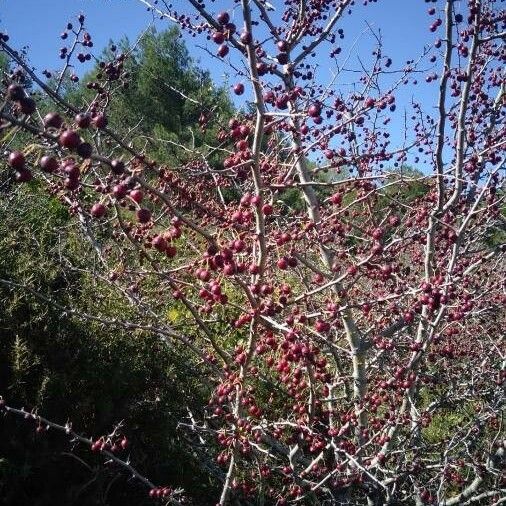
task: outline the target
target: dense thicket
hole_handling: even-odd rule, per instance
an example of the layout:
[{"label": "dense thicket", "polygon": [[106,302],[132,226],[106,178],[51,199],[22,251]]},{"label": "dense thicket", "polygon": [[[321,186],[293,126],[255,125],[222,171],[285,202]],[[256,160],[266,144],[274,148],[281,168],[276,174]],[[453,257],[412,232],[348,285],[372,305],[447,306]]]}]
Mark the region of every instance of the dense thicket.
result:
[{"label": "dense thicket", "polygon": [[[176,31],[148,32],[130,48],[127,40],[107,46],[93,71],[80,84],[72,65],[92,60],[92,40],[83,14],[62,33],[64,73],[37,73],[1,32],[0,49],[16,64],[4,72],[0,86],[1,178],[1,294],[5,321],[0,411],[6,431],[4,493],[8,501],[143,502],[148,496],[155,504],[284,505],[437,506],[501,504],[506,491],[500,471],[505,455],[503,421],[505,369],[504,348],[505,211],[504,174],[506,127],[503,32],[504,16],[496,0],[447,1],[427,8],[429,44],[418,57],[399,63],[386,54],[379,29],[366,25],[373,46],[366,60],[357,42],[343,42],[348,16],[376,1],[287,0],[279,10],[263,0],[184,2],[183,13],[174,3],[141,1],[154,14],[177,25],[187,36],[204,38],[209,56],[234,76],[232,87],[245,109],[234,111],[225,89],[217,88],[191,60]],[[81,472],[64,463],[70,458],[93,475],[86,481]]]},{"label": "dense thicket", "polygon": [[[62,314],[61,307],[89,313],[98,311],[113,318],[131,314],[133,308],[109,292],[87,273],[93,253],[82,231],[73,229],[68,211],[56,197],[47,196],[35,181],[24,191],[14,193],[2,160],[0,195],[0,278],[11,284],[0,284],[0,389],[13,403],[30,409],[34,407],[61,423],[72,421],[75,430],[90,435],[108,434],[121,422],[119,432],[129,439],[129,448],[125,453],[157,481],[169,481],[190,491],[199,503],[207,504],[207,488],[212,485],[212,477],[203,475],[199,460],[176,425],[189,414],[181,398],[196,407],[201,405],[209,396],[209,386],[199,380],[201,366],[182,349],[171,346],[153,334],[142,330],[106,327],[99,321],[91,323],[70,312]],[[206,73],[194,65],[176,30],[161,33],[149,32],[144,35],[128,62],[132,76],[129,87],[120,87],[110,110],[118,125],[138,124],[137,141],[142,143],[159,136],[183,145],[192,131],[199,143],[205,139],[192,99],[205,97],[213,107],[215,119],[226,117],[232,108],[224,91],[214,87]],[[0,424],[0,504],[12,505],[95,504],[142,504],[147,501],[144,489],[98,464],[100,459],[90,460],[89,451],[82,450],[84,461],[72,456],[74,445],[59,434],[37,435],[33,425],[19,425],[15,420],[1,416]],[[98,72],[98,68],[76,85],[66,81],[65,92],[70,99],[83,103],[90,94],[85,84]],[[151,154],[172,161],[182,150],[170,144],[157,143]],[[173,83],[187,98],[164,88],[164,83]],[[177,310],[166,309],[169,317],[176,318]],[[117,46],[129,52],[127,40]],[[3,71],[8,72],[8,62],[3,59]],[[105,241],[109,232],[105,231],[98,241]],[[49,105],[40,101],[42,110]],[[35,297],[26,288],[38,293]]]}]

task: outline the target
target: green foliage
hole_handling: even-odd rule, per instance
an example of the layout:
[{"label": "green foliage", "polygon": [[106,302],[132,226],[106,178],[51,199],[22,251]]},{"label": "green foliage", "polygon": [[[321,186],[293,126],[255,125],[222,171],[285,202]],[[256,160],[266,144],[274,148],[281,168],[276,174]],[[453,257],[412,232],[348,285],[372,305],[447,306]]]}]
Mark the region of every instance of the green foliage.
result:
[{"label": "green foliage", "polygon": [[455,434],[455,431],[463,426],[467,421],[472,420],[473,410],[472,405],[468,404],[454,409],[443,409],[434,415],[429,425],[422,429],[422,434],[425,440],[429,443],[435,444],[443,442]]},{"label": "green foliage", "polygon": [[385,182],[386,189],[383,192],[386,197],[398,197],[402,198],[402,201],[408,203],[424,195],[429,191],[429,187],[426,181],[423,180],[423,173],[416,169],[410,166],[402,166],[397,169],[392,169],[389,174],[390,176]]},{"label": "green foliage", "polygon": [[[286,214],[293,212],[300,212],[304,210],[306,205],[299,188],[296,187],[283,190],[278,197],[279,202],[283,204]],[[310,172],[313,172],[312,176],[313,180],[319,183],[330,183],[345,178],[348,173],[346,169],[338,174],[335,170],[327,170],[314,172],[317,166],[313,161],[306,159],[306,164]],[[323,201],[333,193],[333,186],[317,185],[314,188],[320,202]]]},{"label": "green foliage", "polygon": [[[60,309],[71,305],[78,311],[128,318],[133,312],[132,308],[85,272],[72,269],[68,265],[90,268],[93,256],[88,245],[72,224],[72,218],[58,200],[39,191],[36,186],[24,186],[0,195],[0,278],[17,285],[0,284],[0,391],[13,406],[37,407],[46,417],[62,424],[71,419],[75,430],[96,437],[109,433],[122,420],[124,432],[131,442],[131,458],[139,469],[157,482],[182,486],[193,493],[201,505],[206,503],[209,484],[200,473],[198,463],[189,452],[177,424],[187,416],[186,407],[180,401],[182,395],[196,412],[209,396],[208,386],[199,380],[199,374],[188,374],[199,366],[183,348],[163,342],[157,335],[137,330],[129,330],[84,320]],[[36,437],[33,424],[9,417],[0,417],[0,431],[10,435],[0,440],[0,498],[0,504],[109,504],[149,504],[144,488],[116,475],[102,466],[100,457],[93,456],[87,448],[72,448],[64,434],[50,433]],[[70,450],[85,462],[85,466],[70,456]],[[31,289],[47,299],[34,296]]]},{"label": "green foliage", "polygon": [[499,247],[502,245],[506,244],[506,204],[504,204],[504,199],[506,187],[502,186],[504,187],[497,189],[497,200],[503,203],[498,211],[502,218],[501,223],[498,225],[489,229],[487,234],[484,239],[484,243],[490,248]]},{"label": "green foliage", "polygon": [[[206,141],[215,138],[217,128],[229,118],[233,110],[226,89],[216,88],[211,79],[209,73],[199,68],[190,57],[187,49],[176,28],[172,28],[158,33],[153,29],[145,33],[138,42],[132,46],[126,38],[117,43],[118,51],[128,55],[125,64],[125,70],[128,74],[125,85],[116,85],[108,111],[110,121],[121,131],[123,125],[137,126],[130,134],[137,146],[146,146],[147,153],[161,162],[185,161],[194,154],[180,148],[181,144],[196,149],[203,149]],[[101,70],[97,67],[90,75],[86,76],[78,86],[68,92],[67,99],[72,102],[84,104],[92,98],[93,94],[86,87],[86,83],[96,78]],[[203,112],[209,118],[205,132],[200,128],[199,119]],[[103,61],[111,61],[115,56],[109,49],[104,51],[102,57]]]},{"label": "green foliage", "polygon": [[6,72],[8,71],[9,65],[8,59],[5,53],[0,53],[0,75],[2,75]]}]

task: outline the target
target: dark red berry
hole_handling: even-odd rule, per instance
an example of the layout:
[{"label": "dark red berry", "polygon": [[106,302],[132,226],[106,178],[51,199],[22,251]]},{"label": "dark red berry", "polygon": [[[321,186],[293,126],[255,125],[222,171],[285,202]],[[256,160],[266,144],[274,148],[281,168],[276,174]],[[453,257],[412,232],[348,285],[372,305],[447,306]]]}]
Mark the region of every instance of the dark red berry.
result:
[{"label": "dark red berry", "polygon": [[240,36],[240,39],[243,44],[249,44],[252,42],[252,38],[251,33],[247,31],[243,31]]},{"label": "dark red berry", "polygon": [[82,129],[88,128],[90,126],[91,122],[91,118],[89,114],[85,113],[80,113],[75,116],[75,122],[78,127]]},{"label": "dark red berry", "polygon": [[228,54],[229,50],[228,46],[225,44],[223,44],[218,47],[217,55],[223,58],[224,57]]},{"label": "dark red berry", "polygon": [[25,168],[21,169],[15,173],[15,180],[18,182],[27,182],[31,180],[32,179],[32,175],[31,171]]},{"label": "dark red berry", "polygon": [[14,151],[9,154],[8,161],[9,165],[13,168],[17,170],[20,170],[24,168],[25,162],[26,161],[24,156],[22,152],[18,151]]},{"label": "dark red berry", "polygon": [[106,127],[108,122],[106,116],[102,113],[100,113],[94,116],[93,115],[92,121],[95,127],[99,129],[102,129]]},{"label": "dark red berry", "polygon": [[62,118],[59,114],[54,112],[49,112],[51,113],[46,114],[43,120],[44,126],[47,128],[57,128],[57,129],[61,127],[63,123],[63,119]]},{"label": "dark red berry", "polygon": [[59,165],[57,160],[54,157],[46,155],[41,158],[40,162],[40,166],[43,171],[48,173],[53,172],[57,170]]},{"label": "dark red berry", "polygon": [[119,175],[123,173],[125,169],[125,164],[121,160],[115,159],[111,161],[111,170],[114,174]]},{"label": "dark red berry", "polygon": [[19,105],[19,108],[22,113],[28,115],[30,115],[34,113],[36,109],[36,104],[34,100],[29,97],[25,97],[18,101]]},{"label": "dark red berry", "polygon": [[108,209],[101,203],[97,203],[92,206],[90,213],[93,217],[98,218],[103,217]]},{"label": "dark red berry", "polygon": [[277,56],[277,59],[280,64],[283,65],[287,64],[289,60],[288,55],[288,54],[284,52],[280,52]]},{"label": "dark red berry", "polygon": [[79,186],[79,179],[67,178],[64,181],[64,186],[69,190],[74,190],[78,188]]},{"label": "dark red berry", "polygon": [[142,200],[144,196],[142,191],[140,190],[132,190],[130,193],[130,198],[135,202],[139,204]]},{"label": "dark red berry", "polygon": [[140,223],[146,223],[150,221],[151,217],[151,213],[148,209],[144,208],[140,208],[142,209],[137,210],[136,214],[137,218]]},{"label": "dark red berry", "polygon": [[217,44],[221,44],[225,41],[225,37],[223,33],[224,32],[218,31],[216,32],[214,32],[212,36],[213,41]]},{"label": "dark red berry", "polygon": [[165,250],[167,246],[167,242],[162,235],[158,235],[153,238],[152,242],[152,246],[159,251],[163,251]]},{"label": "dark red berry", "polygon": [[12,84],[8,86],[7,91],[7,96],[10,100],[14,101],[18,101],[24,98],[25,97],[25,93],[23,87],[17,84]]},{"label": "dark red berry", "polygon": [[313,104],[308,108],[308,115],[314,118],[320,116],[321,112],[321,105],[317,103]]},{"label": "dark red berry", "polygon": [[280,52],[287,52],[289,47],[288,43],[285,40],[281,40],[277,42],[277,47]]},{"label": "dark red berry", "polygon": [[118,199],[120,199],[126,196],[128,190],[126,185],[121,183],[119,184],[114,186],[112,190],[113,195]]},{"label": "dark red berry", "polygon": [[225,25],[230,22],[230,17],[228,13],[226,12],[220,12],[217,16],[217,20],[221,25]]},{"label": "dark red berry", "polygon": [[76,149],[81,142],[81,140],[77,132],[73,130],[66,130],[59,135],[59,141],[60,145],[66,148],[71,149]]},{"label": "dark red berry", "polygon": [[241,95],[244,93],[244,89],[245,89],[243,84],[242,83],[238,83],[234,85],[233,89],[235,94],[237,95]]},{"label": "dark red berry", "polygon": [[77,151],[78,155],[86,159],[86,158],[90,158],[93,152],[93,148],[90,143],[86,142],[82,142],[84,143],[79,144],[76,151]]}]

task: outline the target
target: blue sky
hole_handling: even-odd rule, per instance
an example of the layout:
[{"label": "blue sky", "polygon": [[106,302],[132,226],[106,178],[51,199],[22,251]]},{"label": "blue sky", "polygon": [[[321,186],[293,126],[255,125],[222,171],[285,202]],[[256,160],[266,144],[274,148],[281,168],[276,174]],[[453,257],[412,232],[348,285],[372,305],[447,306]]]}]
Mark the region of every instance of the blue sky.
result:
[{"label": "blue sky", "polygon": [[[111,38],[116,41],[126,34],[133,41],[152,20],[152,16],[138,0],[0,0],[0,30],[10,34],[10,43],[17,48],[27,45],[31,63],[40,73],[44,68],[57,69],[61,63],[58,54],[64,43],[59,36],[68,22],[81,12],[86,15],[86,26],[93,37],[95,54],[99,54]],[[363,33],[368,23],[376,29],[381,28],[385,53],[393,59],[393,67],[402,67],[407,60],[418,56],[425,45],[432,45],[437,35],[429,32],[428,26],[435,19],[427,15],[428,4],[421,0],[381,0],[364,7],[361,0],[357,0],[353,14],[346,17],[342,25],[346,29],[342,55],[354,44],[353,55],[360,54],[367,62],[375,43],[371,35]],[[228,70],[214,59],[210,59],[207,53],[198,48],[197,44],[206,46],[214,52],[216,46],[202,38],[185,37],[191,54],[200,62],[201,67],[208,69],[216,82],[222,83]],[[408,105],[413,96],[430,108],[435,101],[436,86],[424,84],[424,74],[418,77],[419,86],[402,89],[398,95],[398,108],[401,112],[404,105]],[[322,64],[318,78],[325,79],[329,77],[328,65]],[[402,138],[396,131],[394,120],[393,140],[401,143]],[[358,68],[358,61],[352,56],[347,66]],[[234,5],[229,1],[222,0],[210,5]],[[169,25],[166,21],[154,23],[160,29]],[[92,65],[88,63],[79,67],[81,73]],[[398,130],[402,129],[402,114],[399,113]],[[280,0],[270,0],[274,6],[283,4]],[[440,10],[443,6],[439,0],[436,5]],[[184,0],[172,3],[184,5]],[[347,80],[353,80],[351,73]],[[233,78],[229,84],[234,84]]]},{"label": "blue sky", "polygon": [[[102,48],[111,39],[116,40],[127,34],[132,40],[151,22],[152,16],[138,0],[0,0],[0,29],[9,33],[13,45],[19,47],[25,44],[29,46],[32,63],[38,68],[53,67],[59,65],[58,50],[63,44],[58,35],[65,27],[67,21],[82,12],[87,16],[86,25],[93,36],[96,48]],[[358,5],[353,15],[346,19],[346,42],[350,41],[364,29],[366,20],[374,27],[382,27],[385,48],[395,61],[402,61],[417,55],[424,44],[431,43],[435,37],[427,29],[431,19],[426,15],[427,4],[421,0],[380,0],[366,7]],[[189,45],[195,55],[201,58],[202,66],[206,67],[205,54],[193,47],[197,39],[189,39]],[[156,22],[157,27],[167,26],[167,22]],[[208,62],[208,68],[216,68],[215,63]],[[273,0],[274,6],[280,0]]]}]

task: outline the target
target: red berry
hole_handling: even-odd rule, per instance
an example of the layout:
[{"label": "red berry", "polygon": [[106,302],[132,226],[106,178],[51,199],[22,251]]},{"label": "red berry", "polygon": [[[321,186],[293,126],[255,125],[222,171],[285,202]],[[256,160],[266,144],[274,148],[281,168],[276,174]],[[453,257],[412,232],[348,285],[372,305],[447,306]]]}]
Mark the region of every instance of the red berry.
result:
[{"label": "red berry", "polygon": [[30,170],[23,168],[21,169],[15,173],[15,180],[18,182],[27,182],[31,180],[33,176]]},{"label": "red berry", "polygon": [[252,42],[252,38],[251,33],[247,31],[243,31],[240,36],[240,39],[243,44],[249,44]]},{"label": "red berry", "polygon": [[321,105],[318,103],[314,103],[316,104],[312,104],[308,109],[308,115],[314,118],[320,116],[321,112]]},{"label": "red berry", "polygon": [[237,95],[241,95],[243,94],[245,89],[243,84],[242,83],[238,83],[234,85],[233,89],[235,94]]},{"label": "red berry", "polygon": [[64,181],[64,186],[69,190],[76,190],[79,186],[79,179],[70,178],[66,178]]},{"label": "red berry", "polygon": [[278,48],[280,52],[287,52],[289,48],[287,41],[283,40],[281,40],[277,42],[277,48]]},{"label": "red berry", "polygon": [[280,52],[276,57],[280,65],[286,65],[288,62],[289,61],[288,54],[283,52]]},{"label": "red berry", "polygon": [[59,141],[60,145],[66,148],[71,149],[76,149],[81,142],[80,136],[78,135],[76,131],[72,130],[66,130],[59,135]]},{"label": "red berry", "polygon": [[378,240],[382,238],[384,232],[382,228],[380,227],[378,227],[373,230],[371,236],[376,240]]},{"label": "red berry", "polygon": [[90,143],[86,142],[82,142],[84,143],[79,144],[76,151],[77,151],[78,155],[82,157],[83,158],[90,158],[93,152],[93,149]]},{"label": "red berry", "polygon": [[43,171],[48,173],[53,172],[57,170],[59,166],[58,162],[55,158],[51,156],[46,155],[41,158],[40,162],[40,166]]},{"label": "red berry", "polygon": [[114,186],[112,192],[114,196],[118,199],[120,199],[126,196],[128,190],[126,185],[121,183]]},{"label": "red berry", "polygon": [[125,168],[125,163],[120,160],[115,159],[111,161],[111,169],[114,174],[119,175],[123,173]]},{"label": "red berry", "polygon": [[223,33],[224,32],[218,31],[216,32],[214,32],[212,36],[213,41],[217,44],[221,44],[225,41],[225,37]]},{"label": "red berry", "polygon": [[102,129],[106,127],[108,122],[106,116],[102,113],[100,113],[94,116],[93,115],[92,121],[95,127],[99,129]]},{"label": "red berry", "polygon": [[18,151],[14,151],[9,154],[8,161],[9,165],[13,168],[19,170],[24,168],[25,162],[25,158],[22,152]]},{"label": "red berry", "polygon": [[78,179],[80,175],[80,170],[79,168],[75,163],[71,162],[72,163],[68,163],[64,166],[63,170],[67,176],[71,179]]},{"label": "red berry", "polygon": [[264,204],[262,207],[262,211],[264,215],[271,215],[273,212],[273,206],[270,204]]},{"label": "red berry", "polygon": [[230,17],[228,13],[226,12],[220,12],[217,16],[217,20],[221,25],[225,25],[230,22]]},{"label": "red berry", "polygon": [[284,270],[286,270],[288,267],[288,261],[284,256],[277,261],[277,265],[279,269]]},{"label": "red berry", "polygon": [[7,89],[7,93],[6,93],[8,98],[13,101],[18,101],[24,98],[25,97],[25,93],[23,87],[17,84],[11,84]]},{"label": "red berry", "polygon": [[319,332],[325,332],[329,330],[330,328],[330,326],[328,322],[320,321],[322,320],[317,320],[315,324],[315,329]]},{"label": "red berry", "polygon": [[175,247],[171,245],[168,245],[165,251],[166,255],[170,258],[172,258],[176,255],[177,251]]},{"label": "red berry", "polygon": [[336,193],[331,196],[331,202],[336,205],[337,205],[341,204],[342,200],[342,194],[338,193]]},{"label": "red berry", "polygon": [[105,206],[101,203],[97,203],[92,206],[90,213],[93,217],[98,218],[104,216],[107,210]]},{"label": "red berry", "polygon": [[223,268],[223,273],[228,276],[232,275],[235,273],[236,269],[234,264],[228,263],[230,264],[225,265],[224,270]]},{"label": "red berry", "polygon": [[393,215],[389,217],[389,223],[391,226],[395,226],[399,225],[400,221],[399,217],[395,215]]},{"label": "red berry", "polygon": [[217,55],[223,58],[224,57],[228,54],[229,50],[228,46],[225,44],[223,44],[218,47]]},{"label": "red berry", "polygon": [[47,128],[59,128],[61,127],[63,123],[63,119],[62,118],[59,114],[54,112],[49,112],[51,113],[46,114],[43,120],[44,126]]},{"label": "red berry", "polygon": [[137,218],[140,223],[146,223],[150,221],[151,217],[151,213],[148,209],[144,208],[140,208],[142,209],[137,210],[136,214]]},{"label": "red berry", "polygon": [[153,238],[152,242],[152,246],[159,251],[163,251],[165,250],[167,246],[167,242],[166,241],[161,235],[158,235]]},{"label": "red berry", "polygon": [[78,127],[82,129],[88,128],[90,126],[91,122],[91,118],[89,114],[85,113],[80,113],[75,116],[75,122]]},{"label": "red berry", "polygon": [[144,196],[142,191],[140,190],[132,190],[129,195],[130,195],[130,198],[139,204],[143,199]]}]

